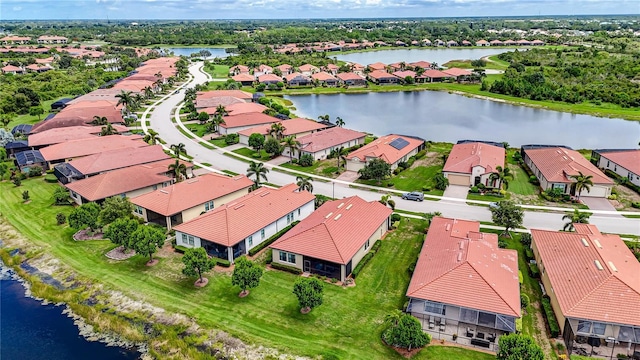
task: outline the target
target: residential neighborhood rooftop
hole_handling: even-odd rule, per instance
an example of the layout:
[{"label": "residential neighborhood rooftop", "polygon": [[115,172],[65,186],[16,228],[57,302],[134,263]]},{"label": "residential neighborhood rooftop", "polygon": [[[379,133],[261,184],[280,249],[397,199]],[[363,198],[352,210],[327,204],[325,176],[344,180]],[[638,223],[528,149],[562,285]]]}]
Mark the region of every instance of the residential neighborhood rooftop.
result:
[{"label": "residential neighborhood rooftop", "polygon": [[[29,146],[41,146],[62,143],[73,140],[77,140],[89,138],[96,138],[101,133],[102,127],[100,126],[70,126],[72,127],[56,128],[29,135],[28,140]],[[120,125],[113,125],[114,129],[119,132],[124,132],[129,131],[127,127]]]},{"label": "residential neighborhood rooftop", "polygon": [[117,169],[135,165],[148,163],[162,160],[170,158],[162,149],[161,145],[152,145],[154,146],[132,147],[102,152],[72,160],[68,164],[83,175],[89,175]]},{"label": "residential neighborhood rooftop", "polygon": [[380,158],[391,164],[396,162],[416,148],[422,145],[424,141],[412,137],[390,134],[379,138],[361,148],[350,153],[346,158],[349,160],[357,158],[359,161],[364,162],[374,158]]},{"label": "residential neighborhood rooftop", "polygon": [[102,136],[94,138],[87,138],[58,143],[40,149],[42,154],[47,161],[61,160],[75,158],[118,149],[127,148],[144,147],[149,145],[142,140],[140,135],[111,135],[107,136]]},{"label": "residential neighborhood rooftop", "polygon": [[262,113],[244,113],[236,115],[231,115],[224,117],[224,123],[219,125],[220,127],[227,128],[231,128],[247,126],[266,124],[274,123],[280,121],[276,118]]},{"label": "residential neighborhood rooftop", "polygon": [[592,180],[594,184],[613,184],[613,181],[600,171],[596,166],[592,164],[583,156],[577,151],[561,147],[544,147],[542,148],[525,148],[525,152],[539,170],[549,182],[567,183],[572,181],[568,176],[574,176],[581,172],[585,175],[589,175],[593,176]]},{"label": "residential neighborhood rooftop", "polygon": [[[286,128],[282,135],[286,136],[304,133],[311,131],[321,130],[327,128],[327,125],[318,122],[313,120],[301,118],[296,118],[282,121],[277,122],[281,124]],[[271,125],[261,125],[253,127],[237,132],[241,135],[249,136],[254,133],[258,133],[264,135],[268,134]]]},{"label": "residential neighborhood rooftop", "polygon": [[630,149],[626,150],[595,150],[603,156],[628,170],[636,174],[640,174],[640,149]]},{"label": "residential neighborhood rooftop", "polygon": [[473,167],[478,166],[484,167],[485,173],[495,172],[497,166],[504,167],[505,157],[505,151],[504,147],[499,147],[479,142],[473,142],[471,143],[455,144],[450,153],[444,166],[443,171],[448,172],[471,174]]},{"label": "residential neighborhood rooftop", "polygon": [[360,138],[364,138],[366,134],[361,132],[336,126],[328,129],[303,136],[297,138],[301,145],[301,150],[312,153],[322,150],[331,148]]}]

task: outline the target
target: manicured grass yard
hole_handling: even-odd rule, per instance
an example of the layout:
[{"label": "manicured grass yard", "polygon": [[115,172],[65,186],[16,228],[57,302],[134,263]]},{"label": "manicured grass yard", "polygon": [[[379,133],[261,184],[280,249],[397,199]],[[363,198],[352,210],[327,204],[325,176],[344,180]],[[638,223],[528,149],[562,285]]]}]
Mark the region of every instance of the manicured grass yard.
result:
[{"label": "manicured grass yard", "polygon": [[[250,148],[245,147],[239,149],[233,150],[233,152],[250,158],[254,158],[253,155],[256,151]],[[263,150],[261,150],[260,153],[261,154],[260,158],[256,158],[259,160],[263,161],[267,161],[271,159],[271,156],[268,154]]]},{"label": "manicured grass yard", "polygon": [[[312,166],[307,167],[303,167],[296,164],[285,163],[280,165],[282,167],[294,170],[306,172],[308,173],[326,177],[335,178],[340,175],[336,173],[338,169],[337,166],[337,159],[329,159],[327,160],[315,161]],[[343,166],[345,164],[342,162]]]},{"label": "manicured grass yard", "polygon": [[41,101],[41,106],[44,110],[44,114],[40,115],[40,117],[27,114],[17,116],[8,124],[7,128],[10,129],[19,124],[34,124],[44,119],[51,111],[51,104],[60,99],[65,98],[72,98],[74,95],[65,95],[53,100]]},{"label": "manicured grass yard", "polygon": [[227,78],[229,74],[229,66],[225,65],[215,65],[211,64],[209,65],[204,67],[204,71],[208,73],[214,78]]},{"label": "manicured grass yard", "polygon": [[525,171],[521,167],[517,165],[508,165],[513,175],[513,180],[509,182],[508,191],[516,194],[525,195],[535,195],[539,193],[538,187],[534,185],[529,182],[529,178]]}]

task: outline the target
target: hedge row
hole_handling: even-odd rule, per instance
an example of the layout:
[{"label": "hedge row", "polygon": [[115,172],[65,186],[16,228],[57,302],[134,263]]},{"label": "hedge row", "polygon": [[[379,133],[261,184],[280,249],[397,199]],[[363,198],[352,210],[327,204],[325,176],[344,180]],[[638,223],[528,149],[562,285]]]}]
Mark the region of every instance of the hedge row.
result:
[{"label": "hedge row", "polygon": [[231,266],[231,264],[228,260],[217,258],[215,258],[216,262],[216,264],[227,268]]},{"label": "hedge row", "polygon": [[381,245],[381,241],[377,240],[371,248],[369,252],[362,258],[356,267],[352,271],[352,278],[356,278],[363,268],[375,254]]},{"label": "hedge row", "polygon": [[549,327],[551,337],[555,338],[559,336],[560,332],[560,328],[554,313],[551,305],[550,300],[547,296],[542,298],[542,304],[547,320]]},{"label": "hedge row", "polygon": [[263,249],[270,245],[283,235],[299,222],[300,221],[294,221],[289,225],[278,232],[269,238],[265,241],[251,249],[248,252],[250,256],[253,256]]},{"label": "hedge row", "polygon": [[281,264],[276,262],[271,262],[271,267],[278,270],[285,271],[293,274],[298,275],[302,274],[302,270],[298,268],[291,266]]}]

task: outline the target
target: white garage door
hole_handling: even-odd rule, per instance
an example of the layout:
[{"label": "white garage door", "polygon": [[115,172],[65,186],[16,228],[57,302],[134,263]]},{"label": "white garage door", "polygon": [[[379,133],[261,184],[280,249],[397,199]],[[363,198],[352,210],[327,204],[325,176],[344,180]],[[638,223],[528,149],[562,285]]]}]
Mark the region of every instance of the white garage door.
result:
[{"label": "white garage door", "polygon": [[450,186],[451,185],[458,185],[469,186],[470,184],[470,176],[466,175],[450,174],[449,173],[447,177],[449,181]]},{"label": "white garage door", "polygon": [[607,197],[609,194],[608,187],[600,185],[592,185],[589,192],[587,192],[584,189],[581,193],[581,197]]},{"label": "white garage door", "polygon": [[363,168],[365,165],[366,164],[362,162],[348,161],[347,162],[347,167],[346,165],[347,170],[356,172]]}]

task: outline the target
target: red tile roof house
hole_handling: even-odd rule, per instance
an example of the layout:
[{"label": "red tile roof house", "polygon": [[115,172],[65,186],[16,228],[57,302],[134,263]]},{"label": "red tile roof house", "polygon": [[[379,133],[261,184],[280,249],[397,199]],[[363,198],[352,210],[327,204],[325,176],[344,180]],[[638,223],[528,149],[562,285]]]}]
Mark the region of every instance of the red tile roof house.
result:
[{"label": "red tile roof house", "polygon": [[25,69],[30,72],[40,73],[48,71],[53,69],[52,67],[48,65],[38,64],[31,64],[27,66],[26,67]]},{"label": "red tile roof house", "polygon": [[273,262],[298,268],[304,272],[328,277],[343,281],[348,277],[377,240],[382,239],[389,229],[392,210],[377,201],[368,202],[357,196],[327,202],[276,241],[271,245]]},{"label": "red tile roof house", "polygon": [[232,97],[237,98],[245,102],[251,102],[253,98],[253,94],[245,91],[239,90],[213,90],[211,91],[197,92],[197,99],[208,99],[220,97]]},{"label": "red tile roof house", "polygon": [[334,127],[303,136],[299,136],[296,138],[300,143],[299,155],[309,154],[316,160],[321,160],[326,159],[333,149],[336,149],[341,147],[348,148],[358,145],[364,144],[365,135],[367,134],[353,130],[340,127]]},{"label": "red tile roof house", "polygon": [[325,85],[329,87],[334,87],[338,85],[338,81],[335,77],[328,73],[323,71],[324,72],[321,72],[315,73],[311,75],[312,79],[320,85]]},{"label": "red tile roof house", "polygon": [[283,64],[278,66],[274,69],[277,69],[281,72],[282,76],[285,76],[290,74],[294,72],[294,70],[292,66],[287,64]]},{"label": "red tile roof house", "polygon": [[379,85],[391,84],[395,84],[399,82],[399,78],[393,75],[381,70],[375,70],[367,74],[369,81]]},{"label": "red tile roof house", "polygon": [[267,65],[263,64],[262,64],[255,68],[253,70],[253,74],[256,78],[262,75],[269,74],[270,74],[273,72],[273,68]]},{"label": "red tile roof house", "polygon": [[457,80],[463,80],[467,78],[472,75],[472,72],[464,69],[456,68],[451,68],[443,70],[442,71],[442,72],[449,75],[453,77]]},{"label": "red tile roof house", "polygon": [[244,175],[230,176],[210,173],[186,180],[155,191],[131,198],[131,202],[134,206],[134,214],[147,222],[151,222],[166,226],[168,230],[177,225],[195,219],[200,215],[248,194],[253,182]]},{"label": "red tile roof house", "polygon": [[90,155],[118,149],[145,147],[149,145],[142,140],[142,135],[132,135],[128,136],[122,135],[111,135],[95,138],[88,138],[68,141],[47,146],[40,149],[40,151],[46,161],[52,166],[53,164],[70,161],[74,159]]},{"label": "red tile roof house", "polygon": [[502,46],[505,44],[501,41],[496,39],[497,40],[494,40],[490,41],[490,46]]},{"label": "red tile roof house", "polygon": [[[571,353],[575,343],[577,337],[589,340],[589,344],[603,345],[602,354],[608,357],[612,354],[634,355],[640,350],[640,264],[618,235],[601,234],[595,225],[581,224],[574,224],[576,232],[560,232],[531,229],[533,252],[541,274],[542,283],[558,321],[566,347]],[[584,349],[590,352],[591,346]]]},{"label": "red tile roof house", "polygon": [[162,149],[160,145],[149,146],[136,148],[132,147],[108,151],[79,158],[69,162],[61,163],[55,166],[54,173],[60,182],[64,184],[102,173],[131,166],[164,160],[170,158]]},{"label": "red tile roof house", "polygon": [[2,67],[1,70],[3,74],[21,74],[25,73],[25,70],[19,67],[17,67],[12,65],[9,65]]},{"label": "red tile roof house", "polygon": [[336,76],[340,83],[345,85],[348,86],[366,86],[367,84],[367,80],[363,77],[353,72],[346,72],[344,73],[338,73]]},{"label": "red tile roof house", "polygon": [[379,62],[377,62],[375,63],[369,64],[367,67],[369,71],[376,71],[374,70],[386,71],[386,69],[387,65],[383,63]]},{"label": "red tile roof house", "polygon": [[241,65],[237,65],[232,67],[229,69],[231,75],[245,74],[249,74],[250,72],[249,68],[247,66]]},{"label": "red tile roof house", "polygon": [[421,68],[425,70],[427,70],[433,68],[433,64],[429,62],[425,61],[417,61],[419,62],[414,62],[408,64],[415,69],[413,70],[416,70],[416,68]]},{"label": "red tile roof house", "polygon": [[581,172],[585,175],[592,175],[593,185],[588,193],[585,189],[578,195],[587,197],[608,197],[611,193],[611,189],[614,184],[612,180],[599,170],[596,166],[592,164],[578,152],[564,147],[537,145],[526,145],[521,147],[521,152],[525,163],[538,179],[542,190],[559,188],[565,194],[577,195],[573,193],[572,185],[575,181],[569,176],[574,176]]},{"label": "red tile roof house", "polygon": [[424,147],[424,140],[406,136],[390,134],[379,138],[359,149],[352,152],[346,157],[347,161],[346,168],[350,171],[357,171],[361,169],[371,160],[375,158],[380,158],[391,165],[391,169],[394,170],[400,162],[406,162],[410,156],[414,155]]},{"label": "red tile roof house", "polygon": [[475,45],[478,46],[490,46],[490,43],[487,41],[483,39],[476,41]]},{"label": "red tile roof house", "polygon": [[[102,128],[101,126],[70,126],[72,127],[56,128],[34,134],[29,135],[28,140],[29,146],[35,149],[39,149],[45,146],[76,140],[91,138],[96,139],[101,132]],[[120,133],[123,133],[129,131],[127,127],[120,125],[114,125],[114,129]]]},{"label": "red tile roof house", "polygon": [[[224,107],[229,115],[236,115],[248,113],[260,113],[269,108],[259,103],[247,103],[244,102],[240,103],[235,103]],[[198,110],[203,111],[211,115],[215,114],[217,111],[217,107],[209,107]]]},{"label": "red tile roof house", "polygon": [[[119,196],[130,198],[145,194],[155,190],[169,186],[173,183],[173,178],[170,176],[168,166],[174,163],[173,158],[146,164],[132,166],[104,173],[70,183],[64,186],[70,191],[71,198],[79,205],[89,202],[101,202],[108,197]],[[189,173],[193,168],[193,164],[185,162],[181,162],[186,165]]]},{"label": "red tile roof house", "polygon": [[295,184],[289,184],[278,189],[260,188],[242,197],[214,209],[203,215],[175,227],[177,244],[190,248],[203,247],[209,255],[233,262],[235,258],[245,254],[252,248],[260,244],[295,221],[304,219],[313,213],[315,196],[306,191],[299,191]]},{"label": "red tile roof house", "polygon": [[[454,341],[460,344],[479,346],[495,351],[500,335],[516,332],[516,319],[521,317],[520,292],[518,269],[518,255],[516,251],[498,248],[498,235],[479,232],[480,222],[435,217],[430,225],[406,294],[409,299],[409,305],[407,311],[420,320],[424,330],[445,340]],[[457,334],[457,339],[453,340],[453,334]]]},{"label": "red tile roof house", "polygon": [[287,86],[291,87],[292,86],[307,86],[312,84],[312,79],[309,77],[305,75],[298,72],[294,72],[284,77]]},{"label": "red tile roof house", "polygon": [[112,124],[121,124],[124,122],[121,110],[118,109],[108,101],[103,100],[97,101],[85,101],[72,104],[67,106],[59,112],[52,118],[48,120],[39,122],[32,127],[31,133],[37,133],[51,129],[64,127],[89,125],[93,121],[95,116],[106,117],[108,122]]},{"label": "red tile roof house", "polygon": [[222,135],[237,133],[243,130],[260,125],[268,125],[280,121],[279,119],[262,113],[243,113],[243,114],[224,116],[224,123],[220,124],[218,132]]},{"label": "red tile roof house", "polygon": [[204,108],[215,108],[220,105],[227,106],[234,104],[238,104],[245,103],[245,101],[239,98],[231,96],[219,96],[221,97],[199,98],[196,99],[196,109],[199,111]]},{"label": "red tile roof house", "polygon": [[456,77],[441,71],[432,69],[426,69],[421,76],[416,77],[416,82],[421,83],[439,82],[452,80]]},{"label": "red tile roof house", "polygon": [[474,45],[469,41],[467,40],[463,40],[461,44],[463,45],[461,46],[470,46]]},{"label": "red tile roof house", "polygon": [[[286,128],[282,136],[289,136],[300,137],[314,133],[327,128],[327,125],[313,120],[301,118],[291,119],[277,122],[281,124]],[[271,124],[267,125],[261,125],[242,130],[238,132],[239,136],[239,141],[241,144],[248,145],[249,137],[254,133],[258,133],[266,136],[270,130]],[[289,151],[286,147],[282,155],[289,156]],[[294,156],[298,156],[295,153]]]},{"label": "red tile roof house", "polygon": [[393,75],[399,78],[401,82],[406,83],[406,78],[408,77],[415,80],[416,76],[416,74],[414,71],[408,70],[404,70],[406,71],[397,71],[392,74]]},{"label": "red tile roof house", "polygon": [[274,74],[265,74],[258,77],[258,81],[259,83],[268,85],[272,84],[276,84],[279,82],[284,82],[282,78]]},{"label": "red tile roof house", "polygon": [[469,186],[482,184],[488,187],[499,187],[499,180],[490,180],[491,174],[496,173],[496,167],[505,167],[505,151],[504,147],[500,147],[485,143],[479,142],[467,142],[454,145],[448,157],[443,169],[443,174],[449,181],[449,185],[456,185]]},{"label": "red tile roof house", "polygon": [[20,44],[26,44],[30,42],[32,38],[28,37],[15,36],[11,35],[13,36],[6,36],[2,38],[0,38],[0,43],[1,41],[3,45]]},{"label": "red tile roof house", "polygon": [[338,74],[339,68],[337,65],[333,64],[329,63],[331,64],[326,65],[322,70],[327,72],[334,76]]},{"label": "red tile roof house", "polygon": [[637,186],[640,186],[640,149],[614,149],[610,150],[593,150],[591,158],[599,168],[612,171],[621,177],[628,179],[628,181]]},{"label": "red tile roof house", "polygon": [[37,43],[40,44],[65,44],[68,42],[68,38],[60,36],[42,35],[37,39]]},{"label": "red tile roof house", "polygon": [[320,71],[321,70],[317,67],[313,65],[309,64],[303,64],[305,65],[301,65],[298,69],[298,71],[304,75],[309,76],[316,73]]},{"label": "red tile roof house", "polygon": [[245,73],[244,73],[232,76],[232,79],[237,82],[241,83],[242,86],[249,86],[253,85],[253,84],[256,79],[257,78],[253,75]]}]

